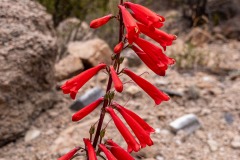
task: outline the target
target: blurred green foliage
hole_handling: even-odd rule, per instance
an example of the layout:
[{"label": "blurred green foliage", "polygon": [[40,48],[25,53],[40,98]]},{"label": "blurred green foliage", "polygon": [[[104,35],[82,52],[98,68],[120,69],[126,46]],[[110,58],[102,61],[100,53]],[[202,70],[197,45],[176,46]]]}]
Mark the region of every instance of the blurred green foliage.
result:
[{"label": "blurred green foliage", "polygon": [[[54,26],[57,27],[59,23],[66,19],[70,17],[75,17],[81,20],[81,21],[85,21],[88,23],[92,20],[103,16],[111,13],[115,15],[119,14],[118,13],[118,9],[116,4],[118,4],[120,0],[38,0],[42,5],[46,7],[47,11],[52,15],[54,23]],[[112,48],[117,42],[118,30],[118,24],[117,22],[112,20],[107,24],[103,27],[99,28],[95,31],[98,36],[103,39],[107,41]]]},{"label": "blurred green foliage", "polygon": [[48,12],[53,15],[54,26],[56,27],[60,22],[69,17],[74,17],[78,18],[82,20],[85,20],[88,14],[93,14],[91,13],[102,15],[107,10],[108,2],[110,0],[38,0],[42,5],[46,7]]}]

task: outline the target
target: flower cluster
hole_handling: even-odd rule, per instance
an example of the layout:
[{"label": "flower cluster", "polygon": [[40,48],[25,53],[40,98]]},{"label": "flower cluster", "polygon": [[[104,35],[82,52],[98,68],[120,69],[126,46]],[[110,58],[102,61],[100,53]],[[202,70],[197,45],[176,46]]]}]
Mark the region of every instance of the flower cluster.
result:
[{"label": "flower cluster", "polygon": [[[94,20],[90,23],[90,28],[97,28],[102,26],[112,19],[116,19],[120,21],[120,41],[114,48],[114,54],[112,57],[112,65],[109,65],[102,63],[81,73],[69,80],[61,86],[64,94],[70,94],[71,99],[75,99],[77,93],[83,85],[101,70],[105,70],[109,76],[109,80],[105,96],[98,99],[72,115],[72,121],[79,121],[89,114],[103,102],[103,106],[101,112],[96,131],[94,125],[90,129],[90,138],[84,138],[83,140],[85,145],[82,149],[86,151],[86,154],[89,160],[93,160],[97,159],[97,156],[103,157],[101,153],[105,154],[106,159],[111,160],[131,160],[135,159],[129,154],[133,151],[137,152],[142,148],[153,145],[153,141],[149,135],[155,131],[150,125],[145,122],[142,118],[132,111],[120,105],[113,100],[115,92],[122,93],[124,86],[119,76],[120,74],[124,74],[130,78],[134,82],[145,92],[152,98],[156,105],[158,105],[163,101],[168,101],[169,97],[159,89],[143,78],[127,68],[121,69],[120,65],[124,59],[120,55],[123,50],[128,47],[132,49],[146,65],[149,68],[156,74],[160,76],[164,76],[169,65],[175,64],[175,60],[165,55],[166,48],[171,45],[176,38],[175,35],[168,34],[158,29],[164,25],[165,18],[141,5],[129,2],[125,2],[118,5],[119,11],[119,16],[114,16],[111,14],[105,16]],[[102,140],[104,137],[106,127],[102,128],[104,117],[107,112],[110,115],[116,127],[127,144],[127,149],[123,149],[112,140],[108,139],[103,144]],[[70,160],[80,150],[80,146],[58,159],[61,160]],[[145,35],[160,44],[159,46],[139,37],[140,33]],[[95,135],[94,140],[92,137],[94,133]],[[118,112],[122,118],[118,117]],[[111,88],[113,82],[113,91]],[[124,30],[126,31],[124,35]]]}]

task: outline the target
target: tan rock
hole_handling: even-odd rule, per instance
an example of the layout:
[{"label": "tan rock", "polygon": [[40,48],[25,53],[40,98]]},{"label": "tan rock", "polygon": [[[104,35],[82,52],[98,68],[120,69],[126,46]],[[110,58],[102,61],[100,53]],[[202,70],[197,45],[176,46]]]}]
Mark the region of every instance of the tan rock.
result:
[{"label": "tan rock", "polygon": [[139,87],[135,86],[131,85],[133,86],[128,86],[130,87],[126,88],[126,92],[132,96],[137,96],[135,95],[141,93],[141,91]]},{"label": "tan rock", "polygon": [[35,139],[40,136],[41,132],[41,131],[37,129],[33,129],[28,131],[27,132],[24,138],[25,143],[26,142],[29,142]]},{"label": "tan rock", "polygon": [[67,56],[68,52],[67,51],[67,45],[69,42],[78,41],[85,41],[91,39],[95,36],[92,31],[92,30],[87,23],[76,18],[68,18],[59,23],[59,24],[56,29],[58,37],[57,41],[58,49],[58,55],[57,60],[61,59],[66,56]]},{"label": "tan rock", "polygon": [[86,67],[89,67],[94,66],[102,62],[109,64],[110,64],[111,60],[112,51],[111,50],[107,44],[107,43],[100,39],[93,39],[83,42],[78,41],[72,42],[71,41],[68,45],[68,50],[69,54],[79,58],[81,59]]},{"label": "tan rock", "polygon": [[207,141],[208,144],[210,149],[212,152],[217,151],[219,147],[217,142],[211,139]]},{"label": "tan rock", "polygon": [[231,143],[231,147],[234,149],[240,149],[240,136],[236,136],[236,138],[235,136]]},{"label": "tan rock", "polygon": [[83,64],[80,58],[76,57],[75,57],[72,55],[68,55],[68,56],[59,61],[56,65],[55,63],[55,76],[57,80],[63,80],[67,78],[69,78],[74,75],[74,74],[83,70],[84,68]]}]

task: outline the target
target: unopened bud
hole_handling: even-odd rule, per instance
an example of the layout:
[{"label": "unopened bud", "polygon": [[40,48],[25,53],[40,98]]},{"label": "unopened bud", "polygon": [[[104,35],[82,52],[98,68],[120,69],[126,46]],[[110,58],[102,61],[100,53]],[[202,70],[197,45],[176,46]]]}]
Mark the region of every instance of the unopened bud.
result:
[{"label": "unopened bud", "polygon": [[118,54],[122,51],[124,44],[125,43],[121,42],[117,44],[114,48],[114,53]]},{"label": "unopened bud", "polygon": [[114,60],[115,60],[117,56],[115,55],[117,54],[112,54],[111,59]]},{"label": "unopened bud", "polygon": [[105,24],[112,18],[115,17],[111,14],[107,15],[103,17],[96,19],[92,21],[91,20],[90,27],[92,28],[96,28],[100,27]]},{"label": "unopened bud", "polygon": [[109,99],[113,99],[115,94],[116,93],[112,92],[109,94]]},{"label": "unopened bud", "polygon": [[102,139],[105,135],[106,130],[104,128],[102,131],[101,129],[100,136]]},{"label": "unopened bud", "polygon": [[124,59],[124,57],[120,57],[119,62],[120,64],[123,63]]},{"label": "unopened bud", "polygon": [[92,135],[95,133],[95,125],[91,126],[90,131],[89,129],[89,134]]},{"label": "unopened bud", "polygon": [[109,99],[109,93],[107,93],[104,95],[104,99],[107,100]]}]

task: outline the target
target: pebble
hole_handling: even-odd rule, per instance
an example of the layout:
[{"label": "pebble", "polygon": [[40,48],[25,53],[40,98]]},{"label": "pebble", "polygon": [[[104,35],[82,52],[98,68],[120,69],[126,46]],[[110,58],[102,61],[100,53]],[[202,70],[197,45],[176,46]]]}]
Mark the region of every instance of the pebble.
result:
[{"label": "pebble", "polygon": [[175,91],[167,89],[161,89],[161,91],[162,91],[171,97],[183,97],[184,96],[183,92]]},{"label": "pebble", "polygon": [[180,155],[176,157],[176,160],[186,160],[186,157]]},{"label": "pebble", "polygon": [[164,157],[163,157],[159,155],[157,155],[156,158],[156,160],[165,160]]},{"label": "pebble", "polygon": [[170,131],[165,129],[155,128],[155,133],[157,133],[163,135],[169,135],[171,132]]},{"label": "pebble", "polygon": [[181,130],[183,130],[189,134],[193,132],[201,127],[200,123],[196,115],[192,114],[188,114],[186,115],[185,115],[177,119],[170,123],[170,127],[172,130],[172,131],[176,133],[177,132]]},{"label": "pebble", "polygon": [[221,138],[222,140],[222,144],[226,146],[229,146],[230,142],[231,144],[231,139],[227,136],[225,135]]},{"label": "pebble", "polygon": [[49,110],[48,112],[49,116],[54,117],[58,116],[60,114],[58,112],[53,110]]},{"label": "pebble", "polygon": [[209,109],[206,108],[202,109],[200,115],[202,116],[206,116],[212,113],[213,112]]},{"label": "pebble", "polygon": [[156,113],[155,113],[158,119],[161,120],[165,119],[166,118],[166,114],[162,111],[161,110],[159,111]]},{"label": "pebble", "polygon": [[213,152],[218,150],[218,143],[215,141],[211,139],[207,141],[208,144],[211,151]]},{"label": "pebble", "polygon": [[202,79],[203,81],[210,82],[214,82],[214,79],[212,77],[208,76],[204,76]]},{"label": "pebble", "polygon": [[99,87],[95,87],[91,89],[90,89],[84,94],[73,103],[70,107],[73,111],[77,111],[83,108],[91,103],[104,95],[104,91],[100,88]]},{"label": "pebble", "polygon": [[160,134],[165,135],[170,135],[171,132],[169,130],[163,129],[160,131]]},{"label": "pebble", "polygon": [[195,135],[200,139],[203,141],[205,141],[207,138],[203,131],[201,130],[199,130],[195,132]]},{"label": "pebble", "polygon": [[141,92],[139,88],[139,87],[132,85],[130,86],[126,89],[126,92],[132,96],[134,96],[139,93]]},{"label": "pebble", "polygon": [[168,85],[169,83],[170,82],[164,79],[157,79],[155,82],[155,84],[161,86]]},{"label": "pebble", "polygon": [[160,128],[156,128],[155,131],[155,133],[161,133],[161,129]]},{"label": "pebble", "polygon": [[195,86],[190,86],[186,92],[188,99],[192,100],[196,100],[196,99],[200,98],[200,93],[199,89]]},{"label": "pebble", "polygon": [[25,142],[28,142],[33,140],[40,136],[41,132],[41,131],[37,129],[35,129],[31,130],[27,131],[27,132],[24,138]]},{"label": "pebble", "polygon": [[56,132],[52,129],[50,129],[46,131],[45,134],[46,135],[52,135]]},{"label": "pebble", "polygon": [[200,112],[201,112],[201,108],[197,107],[192,107],[194,108],[189,108],[186,112],[186,113],[190,113],[197,114]]},{"label": "pebble", "polygon": [[233,113],[227,112],[224,114],[224,118],[225,120],[228,124],[232,124],[234,122],[234,118],[232,114]]},{"label": "pebble", "polygon": [[235,136],[237,137],[234,137],[231,143],[231,147],[234,149],[240,149],[240,136]]},{"label": "pebble", "polygon": [[221,92],[223,92],[221,88],[217,87],[215,87],[208,90],[210,90],[210,94],[211,93],[214,95],[219,95],[223,93]]}]

